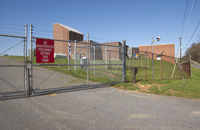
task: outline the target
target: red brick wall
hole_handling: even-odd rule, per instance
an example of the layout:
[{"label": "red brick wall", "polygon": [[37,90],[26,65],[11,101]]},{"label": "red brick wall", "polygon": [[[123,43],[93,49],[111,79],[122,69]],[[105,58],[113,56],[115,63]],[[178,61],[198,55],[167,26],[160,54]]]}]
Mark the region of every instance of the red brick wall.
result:
[{"label": "red brick wall", "polygon": [[[58,23],[54,23],[56,24],[53,24],[53,37],[54,39],[63,40],[68,40],[66,41],[72,40],[83,41],[83,35],[70,31],[59,24]],[[55,53],[59,53],[66,54],[68,57],[68,42],[54,41],[55,47]]]},{"label": "red brick wall", "polygon": [[[69,40],[69,31],[57,23],[53,24],[53,37],[54,39],[63,40]],[[66,54],[68,57],[68,50],[67,52],[68,47],[68,43],[66,42],[54,41],[54,47],[55,45],[54,49],[55,47],[54,53],[59,53]]]},{"label": "red brick wall", "polygon": [[[175,44],[161,44],[159,45],[153,45],[153,51],[155,55],[153,57],[156,61],[157,57],[158,54],[159,56],[162,52],[163,51],[165,52],[162,54],[166,56],[162,56],[162,59],[173,64],[175,64]],[[139,46],[139,51],[146,51],[147,48],[148,48],[147,52],[153,53],[152,52],[152,46],[150,45],[146,45],[148,46]],[[149,57],[152,58],[152,55],[150,54],[149,53]],[[140,54],[144,54],[145,53],[139,52]]]},{"label": "red brick wall", "polygon": [[[77,56],[79,54],[81,54],[82,57],[87,57],[87,47],[88,43],[87,45],[88,42],[91,43],[90,39],[89,41],[80,41],[84,43],[81,43],[77,42],[76,45],[76,52]],[[72,47],[71,46],[72,53],[71,54],[71,58],[74,58],[74,50],[75,52],[74,48],[75,50],[75,46],[74,42],[72,42],[70,43]],[[90,46],[89,48],[89,53],[90,51]]]},{"label": "red brick wall", "polygon": [[105,48],[106,45],[107,49],[107,60],[109,60],[110,57],[110,60],[117,60],[121,59],[122,55],[121,54],[121,48],[122,44],[119,42],[110,42],[108,43],[104,43],[100,44],[103,45],[101,47],[103,60],[105,60],[106,59]]}]

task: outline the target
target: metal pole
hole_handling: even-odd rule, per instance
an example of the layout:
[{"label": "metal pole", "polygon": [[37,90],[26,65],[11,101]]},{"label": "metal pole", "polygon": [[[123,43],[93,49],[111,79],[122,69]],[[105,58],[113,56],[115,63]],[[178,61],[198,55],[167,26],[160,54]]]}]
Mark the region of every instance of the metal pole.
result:
[{"label": "metal pole", "polygon": [[154,81],[154,64],[153,61],[154,63],[153,56],[153,36],[152,38],[152,81]]},{"label": "metal pole", "polygon": [[145,80],[147,80],[147,63],[146,52],[145,53]]},{"label": "metal pole", "polygon": [[77,67],[76,56],[76,41],[75,39],[74,48],[74,56],[75,56],[74,60],[75,64],[74,68],[76,71]]},{"label": "metal pole", "polygon": [[182,37],[178,38],[180,39],[180,64],[181,62],[181,56],[182,58],[181,52],[182,48],[181,47],[181,42],[183,38]]},{"label": "metal pole", "polygon": [[106,66],[106,71],[108,67],[107,64],[107,46],[105,46],[105,54]]},{"label": "metal pole", "polygon": [[26,38],[24,40],[24,48],[25,54],[24,54],[25,56],[24,59],[25,57],[24,61],[25,65],[24,63],[25,67],[24,65],[24,91],[27,92],[27,23],[25,26],[25,36]]},{"label": "metal pole", "polygon": [[134,68],[135,66],[135,50],[134,52]]},{"label": "metal pole", "polygon": [[163,54],[165,50],[161,52],[161,56],[160,65],[160,69],[161,79],[162,81],[162,54]]},{"label": "metal pole", "polygon": [[69,68],[70,66],[69,67],[70,61],[70,42],[68,42],[68,71],[71,69]]},{"label": "metal pole", "polygon": [[142,60],[142,54],[141,57],[141,67],[143,67]]},{"label": "metal pole", "polygon": [[110,48],[108,49],[109,55],[108,53],[109,57],[108,55],[109,59],[108,58],[109,61],[109,67],[111,70],[110,61]]},{"label": "metal pole", "polygon": [[123,75],[122,79],[123,77],[123,82],[126,83],[126,40],[124,40],[122,41],[123,45],[123,65],[122,74],[123,72],[122,76]]},{"label": "metal pole", "polygon": [[87,35],[87,44],[88,42],[87,47],[87,86],[89,86],[89,32]]},{"label": "metal pole", "polygon": [[162,54],[161,54],[160,67],[161,81],[162,79]]},{"label": "metal pole", "polygon": [[191,78],[192,77],[191,64],[191,54],[189,57],[189,77]]},{"label": "metal pole", "polygon": [[95,46],[93,46],[94,50],[94,77],[96,75],[95,72]]},{"label": "metal pole", "polygon": [[33,27],[31,23],[30,26],[30,54],[29,58],[30,64],[30,74],[29,72],[30,76],[29,74],[30,80],[30,85],[29,89],[30,88],[29,92],[31,95],[33,88],[33,74],[32,70],[33,72],[32,66],[33,62],[32,55],[33,57],[32,50],[32,46],[33,48],[32,41],[32,27]]}]

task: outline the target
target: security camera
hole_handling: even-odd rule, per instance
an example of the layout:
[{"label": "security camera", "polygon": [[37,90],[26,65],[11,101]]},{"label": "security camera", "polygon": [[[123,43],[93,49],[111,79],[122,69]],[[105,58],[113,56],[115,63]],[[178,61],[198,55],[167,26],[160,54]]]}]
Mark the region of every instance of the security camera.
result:
[{"label": "security camera", "polygon": [[157,38],[157,40],[158,42],[161,38],[159,35]]}]

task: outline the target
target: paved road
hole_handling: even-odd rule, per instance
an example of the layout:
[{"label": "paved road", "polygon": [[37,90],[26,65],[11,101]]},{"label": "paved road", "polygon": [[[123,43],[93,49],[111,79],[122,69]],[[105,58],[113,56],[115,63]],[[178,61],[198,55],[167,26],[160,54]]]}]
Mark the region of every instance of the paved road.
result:
[{"label": "paved road", "polygon": [[0,101],[0,129],[3,130],[52,130],[151,130],[199,130],[200,126],[200,100],[185,99],[181,98],[162,96],[151,95],[121,90],[109,87],[101,88],[70,92],[54,95],[39,96],[30,98],[7,100]]},{"label": "paved road", "polygon": [[191,64],[193,67],[200,68],[200,65],[192,61],[191,60]]},{"label": "paved road", "polygon": [[24,63],[20,61],[12,59],[7,58],[3,56],[0,56],[0,93],[5,92],[10,92],[23,91],[24,89]]}]

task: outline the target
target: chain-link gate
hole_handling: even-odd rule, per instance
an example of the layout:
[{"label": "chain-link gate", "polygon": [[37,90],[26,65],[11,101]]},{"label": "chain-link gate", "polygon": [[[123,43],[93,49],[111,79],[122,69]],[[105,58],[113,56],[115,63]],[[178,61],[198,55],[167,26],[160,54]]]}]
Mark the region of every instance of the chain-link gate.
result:
[{"label": "chain-link gate", "polygon": [[[25,30],[25,36],[0,34],[0,78],[0,99],[6,99],[11,97],[28,96],[56,92],[66,90],[72,91],[82,89],[92,88],[96,86],[102,86],[108,84],[112,84],[116,83],[125,82],[126,78],[126,56],[125,41],[122,42],[124,43],[116,42],[115,45],[108,43],[105,44],[95,43],[91,41],[71,41],[55,39],[50,39],[40,38],[32,36],[33,29],[31,24],[30,29],[30,45],[27,49],[27,24]],[[37,63],[36,50],[36,46],[37,44],[36,39],[50,40],[54,40],[54,63]]]},{"label": "chain-link gate", "polygon": [[25,27],[25,36],[14,35],[0,34],[0,81],[0,99],[1,99],[18,96],[25,96],[27,91],[27,80],[26,65],[27,39],[27,24]]},{"label": "chain-link gate", "polygon": [[[123,44],[119,42],[115,45],[95,43],[89,40],[87,41],[71,41],[59,39],[53,39],[37,37],[30,35],[31,40],[30,51],[29,57],[30,55],[30,63],[31,63],[29,71],[30,77],[30,87],[33,94],[47,93],[80,88],[85,88],[108,84],[118,83],[121,82],[125,82],[126,78],[124,69],[125,67],[125,54],[124,50],[125,46],[125,40]],[[37,43],[37,39],[50,40],[54,40],[54,63],[37,63],[36,50]],[[31,25],[31,35],[34,30]]]},{"label": "chain-link gate", "polygon": [[[32,54],[31,58],[32,68],[30,73],[32,73],[32,89],[34,94],[40,93],[53,92],[59,91],[76,88],[92,86],[103,84],[111,84],[120,82],[124,82],[123,69],[124,66],[123,61],[123,46],[103,45],[95,43],[92,43],[76,41],[54,40],[54,63],[36,63],[36,39],[40,39],[42,38],[32,37]],[[61,53],[57,53],[61,50],[58,49],[65,49]],[[45,39],[48,40],[50,39]]]}]

